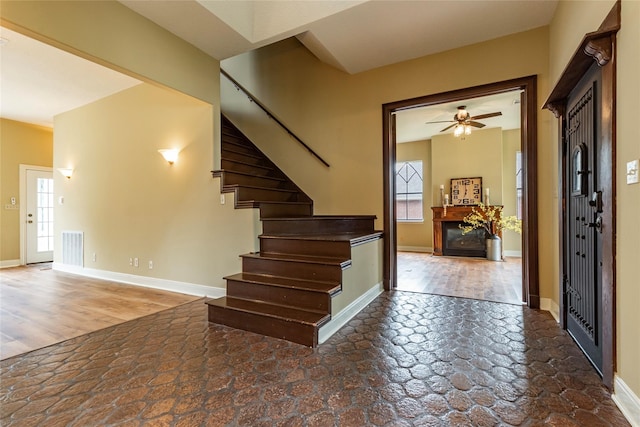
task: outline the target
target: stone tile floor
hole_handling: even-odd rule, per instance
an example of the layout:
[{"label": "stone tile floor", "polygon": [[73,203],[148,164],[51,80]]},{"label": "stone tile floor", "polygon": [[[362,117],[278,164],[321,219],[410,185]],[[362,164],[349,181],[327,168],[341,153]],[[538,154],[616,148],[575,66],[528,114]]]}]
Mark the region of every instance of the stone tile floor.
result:
[{"label": "stone tile floor", "polygon": [[315,350],[288,342],[208,323],[203,300],[134,320],[0,362],[0,424],[4,426],[364,426],[374,425],[395,426],[629,426],[614,404],[599,377],[569,337],[548,314],[513,305],[396,291],[382,294],[335,335]]}]

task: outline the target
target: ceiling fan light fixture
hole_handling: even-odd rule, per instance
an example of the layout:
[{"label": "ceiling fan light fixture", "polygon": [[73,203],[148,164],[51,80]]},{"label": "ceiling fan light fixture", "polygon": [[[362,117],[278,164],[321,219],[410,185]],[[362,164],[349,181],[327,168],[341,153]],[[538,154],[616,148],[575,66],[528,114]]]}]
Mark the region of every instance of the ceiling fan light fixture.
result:
[{"label": "ceiling fan light fixture", "polygon": [[464,126],[465,130],[465,135],[470,135],[471,133],[471,127],[470,125],[466,125]]},{"label": "ceiling fan light fixture", "polygon": [[467,119],[468,119],[469,114],[468,113],[465,106],[461,106],[457,108],[459,109],[458,110],[456,119],[459,121],[463,121]]},{"label": "ceiling fan light fixture", "polygon": [[455,137],[459,137],[462,136],[463,133],[465,133],[465,126],[460,124],[457,124],[454,130],[454,135]]}]

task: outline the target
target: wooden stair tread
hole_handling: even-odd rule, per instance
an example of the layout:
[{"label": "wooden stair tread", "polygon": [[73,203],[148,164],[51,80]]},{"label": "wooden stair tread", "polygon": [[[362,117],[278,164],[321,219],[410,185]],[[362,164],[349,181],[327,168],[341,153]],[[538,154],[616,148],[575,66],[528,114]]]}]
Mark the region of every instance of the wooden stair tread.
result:
[{"label": "wooden stair tread", "polygon": [[266,221],[287,221],[298,220],[302,221],[333,220],[348,220],[371,219],[377,219],[376,215],[315,215],[310,217],[294,217],[274,218],[270,218]]},{"label": "wooden stair tread", "polygon": [[244,162],[237,160],[229,158],[224,157],[222,154],[221,159],[222,160],[237,164],[266,170],[270,171],[274,171],[274,168],[271,166],[260,165]]},{"label": "wooden stair tread", "polygon": [[269,286],[279,287],[293,289],[299,289],[314,292],[318,292],[332,294],[338,293],[341,289],[341,284],[336,282],[321,281],[317,281],[270,275],[260,274],[256,274],[243,272],[228,276],[223,278],[226,280],[233,280],[254,283]]},{"label": "wooden stair tread", "polygon": [[327,234],[271,234],[262,234],[258,238],[273,239],[301,240],[316,241],[333,241],[337,242],[348,241],[352,242],[355,241],[359,242],[364,240],[366,241],[380,238],[383,233],[382,231],[376,231],[369,233],[359,233]]},{"label": "wooden stair tread", "polygon": [[224,296],[223,297],[206,301],[207,305],[264,316],[271,317],[290,322],[295,322],[318,327],[327,322],[331,316],[326,313],[321,313],[285,306]]},{"label": "wooden stair tread", "polygon": [[[219,176],[226,173],[237,175],[241,175],[251,177],[256,177],[254,174],[238,171],[227,170],[223,169],[212,171],[213,176]],[[259,178],[265,180],[269,180],[282,182],[286,182],[287,180],[283,178],[275,176],[256,176]]]},{"label": "wooden stair tread", "polygon": [[249,258],[269,260],[315,264],[330,265],[338,266],[345,268],[351,264],[351,260],[342,258],[330,257],[321,257],[290,254],[268,253],[262,253],[250,253],[241,255],[242,258]]},{"label": "wooden stair tread", "polygon": [[260,200],[236,200],[236,206],[240,208],[246,207],[253,208],[258,208],[262,205],[267,204],[294,205],[312,205],[312,202],[308,201],[282,201]]},{"label": "wooden stair tread", "polygon": [[[238,154],[243,156],[261,160],[265,159],[257,153],[248,153],[235,149],[231,147],[226,147],[222,149],[222,157],[225,157],[225,154],[228,153]],[[237,146],[239,145],[234,145]]]},{"label": "wooden stair tread", "polygon": [[273,192],[292,193],[299,193],[299,190],[293,189],[272,188],[268,187],[263,187],[247,185],[235,184],[228,184],[223,186],[223,190],[230,191],[236,188],[244,188],[248,189],[261,190]]}]

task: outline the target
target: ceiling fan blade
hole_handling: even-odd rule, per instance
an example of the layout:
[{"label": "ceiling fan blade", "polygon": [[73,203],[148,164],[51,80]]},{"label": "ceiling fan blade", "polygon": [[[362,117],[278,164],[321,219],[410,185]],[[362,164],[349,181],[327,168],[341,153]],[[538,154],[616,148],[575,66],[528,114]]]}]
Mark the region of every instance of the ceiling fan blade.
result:
[{"label": "ceiling fan blade", "polygon": [[482,114],[480,115],[471,117],[470,120],[476,120],[489,118],[499,116],[503,115],[502,114],[501,112],[495,112],[493,113]]},{"label": "ceiling fan blade", "polygon": [[450,120],[446,120],[444,121],[435,121],[425,122],[425,124],[429,124],[446,123],[454,123],[457,121]]},{"label": "ceiling fan blade", "polygon": [[444,132],[452,128],[458,124],[457,122],[453,124],[452,124],[449,126],[441,130],[440,132]]},{"label": "ceiling fan blade", "polygon": [[482,123],[474,121],[468,121],[467,124],[474,127],[479,128],[485,127],[486,125]]}]

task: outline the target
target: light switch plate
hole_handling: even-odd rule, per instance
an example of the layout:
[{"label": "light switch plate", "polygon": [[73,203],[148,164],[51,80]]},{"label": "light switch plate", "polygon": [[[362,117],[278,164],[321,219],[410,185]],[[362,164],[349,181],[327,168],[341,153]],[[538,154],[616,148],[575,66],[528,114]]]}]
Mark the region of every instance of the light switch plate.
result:
[{"label": "light switch plate", "polygon": [[625,183],[630,184],[640,183],[640,160],[636,159],[627,163],[626,174],[627,179]]}]

